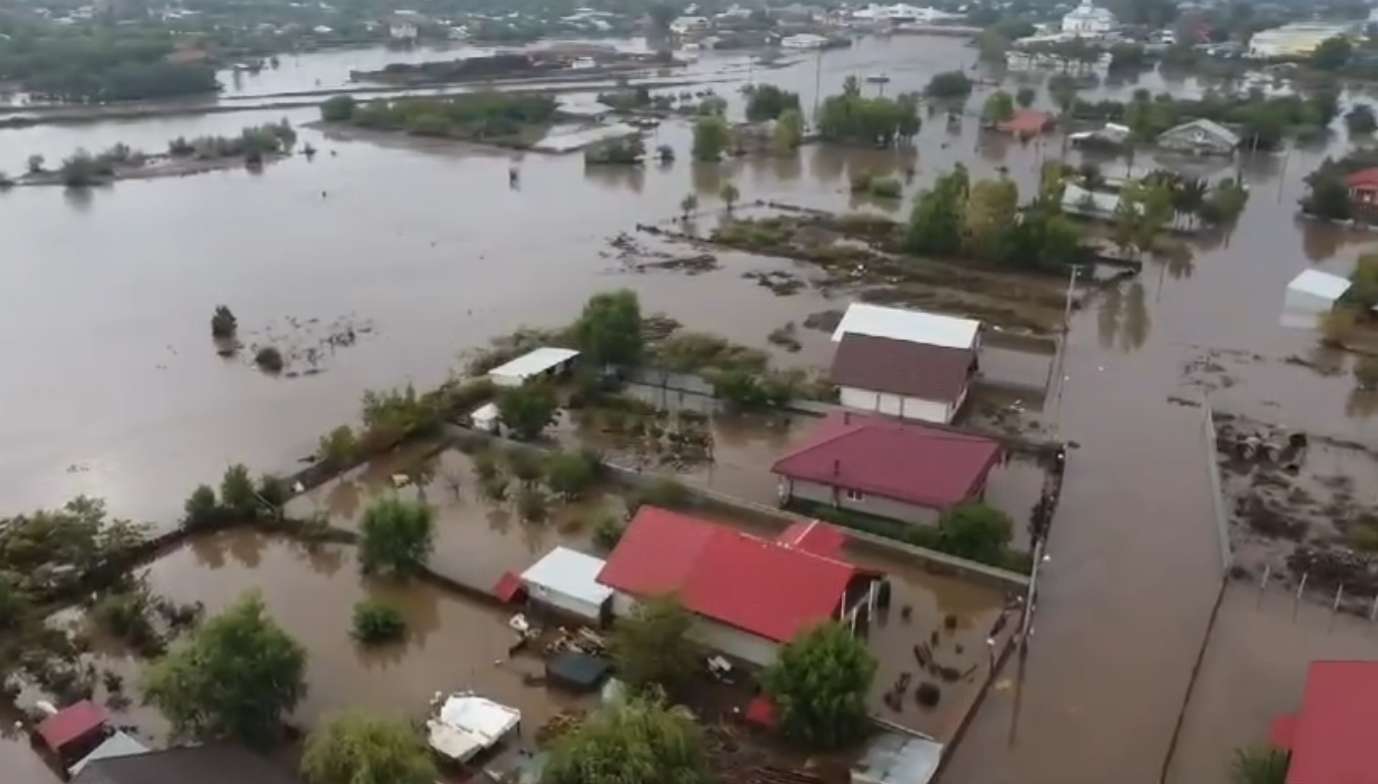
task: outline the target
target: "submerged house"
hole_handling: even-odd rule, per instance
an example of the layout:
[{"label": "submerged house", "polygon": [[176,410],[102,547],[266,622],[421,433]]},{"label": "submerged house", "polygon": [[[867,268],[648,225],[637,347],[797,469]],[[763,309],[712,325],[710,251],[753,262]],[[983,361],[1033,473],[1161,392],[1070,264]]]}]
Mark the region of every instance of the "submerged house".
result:
[{"label": "submerged house", "polygon": [[221,744],[174,748],[93,760],[73,777],[74,784],[157,784],[191,782],[198,784],[300,784],[300,780],[291,772],[240,746]]},{"label": "submerged house", "polygon": [[982,436],[887,418],[835,412],[815,428],[803,444],[778,458],[771,470],[779,479],[778,492],[782,506],[801,501],[914,524],[935,523],[942,512],[961,503],[982,500],[991,471],[1002,461],[1005,452],[997,442]]},{"label": "submerged house", "polygon": [[979,370],[980,322],[938,314],[858,303],[850,306],[831,338],[837,344],[829,379],[839,390],[839,401],[844,407],[902,418],[949,424],[965,402],[972,381]]},{"label": "submerged house", "polygon": [[1281,324],[1286,327],[1313,328],[1319,326],[1321,319],[1332,311],[1352,286],[1351,281],[1344,277],[1313,269],[1306,269],[1289,282],[1284,297]]},{"label": "submerged house", "polygon": [[1197,119],[1179,125],[1166,131],[1157,137],[1157,143],[1159,147],[1177,152],[1199,155],[1232,155],[1239,146],[1242,139],[1235,132],[1214,121],[1206,119]]},{"label": "submerged house", "polygon": [[703,646],[749,664],[765,666],[774,661],[781,647],[802,631],[833,618],[855,626],[873,611],[881,576],[845,562],[840,555],[845,536],[835,528],[816,522],[793,527],[774,540],[757,537],[705,520],[651,506],[641,506],[599,576],[599,581],[615,591],[612,604],[618,618],[632,613],[639,600],[674,593],[696,617],[689,637]]}]

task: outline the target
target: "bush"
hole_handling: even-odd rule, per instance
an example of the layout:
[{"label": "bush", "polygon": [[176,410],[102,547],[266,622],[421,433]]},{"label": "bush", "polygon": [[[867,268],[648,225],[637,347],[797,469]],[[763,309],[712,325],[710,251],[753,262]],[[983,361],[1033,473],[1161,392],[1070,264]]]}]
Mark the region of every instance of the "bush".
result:
[{"label": "bush", "polygon": [[609,514],[601,517],[594,524],[592,534],[593,543],[600,549],[609,552],[616,548],[626,531],[626,524],[615,516]]},{"label": "bush", "polygon": [[275,507],[282,507],[291,498],[291,489],[285,480],[270,474],[262,474],[259,480],[258,493],[262,500]]},{"label": "bush", "polygon": [[359,555],[361,567],[365,573],[390,572],[406,575],[422,567],[433,550],[435,531],[432,509],[425,504],[405,501],[394,496],[388,496],[375,501],[366,509],[360,526]]},{"label": "bush", "polygon": [[506,462],[514,477],[525,486],[541,481],[545,468],[541,454],[533,449],[518,446],[509,450],[506,455]]},{"label": "bush", "polygon": [[406,636],[406,619],[404,613],[396,607],[373,600],[363,600],[355,604],[353,609],[352,636],[363,645],[376,645],[400,641]]},{"label": "bush", "polygon": [[678,481],[670,477],[661,476],[653,479],[637,492],[633,493],[629,501],[629,508],[633,513],[642,505],[650,505],[670,509],[683,509],[690,505],[691,497],[688,488]]},{"label": "bush", "polygon": [[545,483],[554,495],[566,500],[576,499],[581,496],[597,481],[599,468],[602,464],[582,453],[562,453],[553,454],[546,460],[545,471]]},{"label": "bush", "polygon": [[220,497],[223,507],[238,516],[246,518],[252,517],[257,513],[258,503],[255,486],[247,467],[242,464],[236,464],[227,468],[222,478]]},{"label": "bush", "polygon": [[211,321],[211,327],[212,337],[218,339],[229,339],[234,338],[237,332],[237,319],[227,306],[220,305],[215,308]]},{"label": "bush", "polygon": [[352,119],[357,106],[357,100],[352,95],[336,95],[329,98],[322,103],[320,108],[322,120],[328,122],[346,122]]},{"label": "bush", "polygon": [[520,518],[524,521],[531,523],[541,523],[547,519],[549,512],[548,501],[543,490],[536,486],[526,485],[519,490],[517,498],[517,508]]},{"label": "bush", "polygon": [[332,469],[341,469],[352,464],[359,454],[359,443],[352,429],[346,425],[341,425],[322,437],[319,442],[316,456],[317,460]]},{"label": "bush", "polygon": [[203,484],[195,489],[184,505],[185,516],[184,525],[191,527],[198,527],[212,524],[218,519],[221,510],[214,489],[207,485]]},{"label": "bush", "polygon": [[285,368],[285,360],[281,352],[276,347],[268,346],[259,349],[255,356],[255,364],[264,371],[270,373],[279,373]]}]

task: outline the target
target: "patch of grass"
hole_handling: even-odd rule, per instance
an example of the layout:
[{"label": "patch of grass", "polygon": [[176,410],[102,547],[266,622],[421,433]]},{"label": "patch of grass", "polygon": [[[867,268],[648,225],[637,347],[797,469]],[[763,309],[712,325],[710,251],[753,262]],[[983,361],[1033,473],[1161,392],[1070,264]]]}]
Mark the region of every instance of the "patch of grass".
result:
[{"label": "patch of grass", "polygon": [[352,636],[362,644],[369,646],[401,641],[406,635],[406,618],[401,610],[393,606],[374,600],[364,600],[353,605]]}]

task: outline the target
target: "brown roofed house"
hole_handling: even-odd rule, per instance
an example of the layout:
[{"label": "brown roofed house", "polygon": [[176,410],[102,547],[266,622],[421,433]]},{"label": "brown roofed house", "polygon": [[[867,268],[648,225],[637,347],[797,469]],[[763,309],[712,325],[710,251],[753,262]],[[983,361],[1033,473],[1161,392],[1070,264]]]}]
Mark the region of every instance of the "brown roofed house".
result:
[{"label": "brown roofed house", "polygon": [[291,772],[240,746],[218,744],[192,747],[176,748],[134,755],[92,760],[73,778],[73,784],[300,784],[300,780]]},{"label": "brown roofed house", "polygon": [[976,352],[971,349],[953,348],[849,332],[837,344],[830,375],[831,382],[843,390],[843,405],[908,419],[950,423],[965,400],[970,383],[978,367]]}]

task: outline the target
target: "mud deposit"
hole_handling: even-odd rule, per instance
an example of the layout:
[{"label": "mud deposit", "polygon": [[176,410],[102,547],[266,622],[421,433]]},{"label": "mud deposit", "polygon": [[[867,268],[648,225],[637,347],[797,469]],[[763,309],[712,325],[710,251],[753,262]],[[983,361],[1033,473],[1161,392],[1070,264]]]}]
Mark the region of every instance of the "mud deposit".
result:
[{"label": "mud deposit", "polygon": [[283,362],[282,377],[289,378],[316,375],[328,369],[340,350],[355,346],[359,341],[376,334],[376,327],[372,320],[351,313],[331,319],[316,317],[301,318],[290,316],[270,321],[261,328],[244,333],[233,352],[251,365],[260,351],[271,348],[280,352]]},{"label": "mud deposit", "polygon": [[1378,453],[1363,444],[1281,428],[1258,421],[1216,414],[1217,455],[1222,474],[1222,490],[1231,513],[1230,530],[1237,575],[1285,581],[1331,602],[1340,593],[1340,600],[1367,612],[1378,593]]}]

